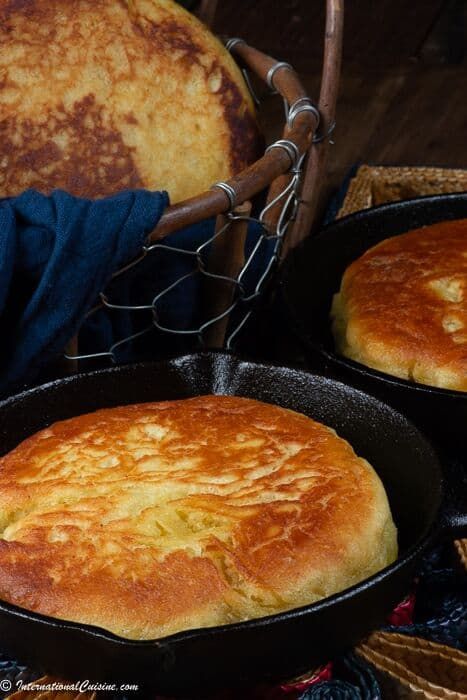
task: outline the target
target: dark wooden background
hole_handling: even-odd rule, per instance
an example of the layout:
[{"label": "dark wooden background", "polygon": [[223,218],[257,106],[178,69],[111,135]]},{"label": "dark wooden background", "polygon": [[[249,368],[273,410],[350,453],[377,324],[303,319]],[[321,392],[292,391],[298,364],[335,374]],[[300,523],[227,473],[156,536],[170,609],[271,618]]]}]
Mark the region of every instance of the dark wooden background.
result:
[{"label": "dark wooden background", "polygon": [[[453,167],[467,167],[467,0],[346,0],[345,5],[345,27],[343,69],[336,129],[328,176],[328,190],[336,187],[350,167],[357,162],[394,165],[435,165]],[[214,22],[214,32],[230,36],[240,36],[276,58],[290,62],[299,72],[311,96],[317,97],[321,64],[324,18],[324,0],[219,0]],[[268,127],[281,119],[281,104],[267,105]]]},{"label": "dark wooden background", "polygon": [[[353,165],[360,162],[391,165],[429,165],[467,168],[467,0],[346,0],[343,67],[334,144],[331,150],[321,211]],[[311,97],[318,99],[324,29],[324,0],[218,0],[213,28],[217,34],[242,37],[255,46],[278,59],[290,62],[298,70]],[[284,311],[277,302],[272,312],[262,311],[255,327],[255,345],[259,356],[299,364],[303,361],[299,344],[292,339]],[[276,137],[275,126],[283,124],[283,108],[279,98],[270,98],[264,106],[266,134],[269,139]],[[246,347],[251,355],[251,333],[248,328],[245,332]]]}]

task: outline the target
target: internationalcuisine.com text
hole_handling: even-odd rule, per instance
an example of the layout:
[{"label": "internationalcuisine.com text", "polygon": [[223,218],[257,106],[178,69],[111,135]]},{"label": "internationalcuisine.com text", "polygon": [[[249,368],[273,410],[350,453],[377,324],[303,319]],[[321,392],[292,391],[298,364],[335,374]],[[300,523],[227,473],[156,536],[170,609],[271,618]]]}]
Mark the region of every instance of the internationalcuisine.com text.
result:
[{"label": "internationalcuisine.com text", "polygon": [[55,682],[42,684],[33,682],[25,683],[19,679],[16,683],[17,691],[24,691],[33,692],[31,691],[76,692],[80,693],[89,692],[135,692],[139,690],[138,684],[129,684],[93,683],[88,680],[78,681],[74,683],[69,683]]}]

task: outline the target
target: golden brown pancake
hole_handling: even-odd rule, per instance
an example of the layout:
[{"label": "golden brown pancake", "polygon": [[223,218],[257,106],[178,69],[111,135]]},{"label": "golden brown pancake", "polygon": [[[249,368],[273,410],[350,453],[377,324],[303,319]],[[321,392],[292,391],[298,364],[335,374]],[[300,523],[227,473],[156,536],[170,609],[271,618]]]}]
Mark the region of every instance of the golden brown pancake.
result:
[{"label": "golden brown pancake", "polygon": [[433,386],[467,392],[467,219],[440,223],[414,230],[385,240],[369,250],[346,270],[340,291],[334,298],[332,311],[334,335],[338,351],[353,360],[394,376]]},{"label": "golden brown pancake", "polygon": [[57,423],[26,440],[0,461],[0,598],[44,614],[103,627],[125,637],[137,639],[155,638],[182,630],[259,617],[316,601],[366,578],[396,559],[396,533],[383,485],[370,465],[332,430],[300,414],[267,404],[239,397],[205,396],[186,400],[134,405],[104,410]]},{"label": "golden brown pancake", "polygon": [[129,188],[167,189],[173,202],[195,195],[240,171],[257,156],[260,143],[252,102],[241,74],[230,55],[206,27],[172,0],[0,0],[0,196],[11,196],[31,187],[47,193],[58,187],[78,196],[99,197]]}]

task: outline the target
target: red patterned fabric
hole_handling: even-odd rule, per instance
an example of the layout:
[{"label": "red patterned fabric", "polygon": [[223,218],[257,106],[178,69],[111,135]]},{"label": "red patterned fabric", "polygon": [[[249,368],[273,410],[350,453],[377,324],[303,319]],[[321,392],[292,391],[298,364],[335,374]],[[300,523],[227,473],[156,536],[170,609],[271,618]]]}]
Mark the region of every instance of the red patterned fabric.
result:
[{"label": "red patterned fabric", "polygon": [[415,594],[411,593],[395,608],[388,618],[388,623],[395,626],[400,626],[412,624],[415,604]]}]

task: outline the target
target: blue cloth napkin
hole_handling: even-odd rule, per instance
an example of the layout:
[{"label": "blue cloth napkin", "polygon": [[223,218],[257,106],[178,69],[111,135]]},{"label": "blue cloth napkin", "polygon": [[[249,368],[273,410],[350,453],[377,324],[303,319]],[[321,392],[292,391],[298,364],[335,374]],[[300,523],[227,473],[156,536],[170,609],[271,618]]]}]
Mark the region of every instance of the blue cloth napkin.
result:
[{"label": "blue cloth napkin", "polygon": [[[31,190],[15,198],[0,200],[0,372],[0,395],[8,395],[30,385],[51,362],[61,356],[67,343],[79,330],[79,354],[105,353],[119,341],[137,336],[135,340],[119,344],[112,353],[116,362],[127,362],[156,357],[162,354],[189,351],[199,342],[197,333],[185,334],[186,330],[199,328],[207,319],[203,317],[203,288],[196,251],[200,253],[206,265],[211,250],[209,242],[215,231],[215,219],[210,219],[174,233],[163,240],[160,246],[127,272],[111,281],[114,272],[139,256],[148,234],[156,225],[169,201],[166,193],[137,190],[94,201],[77,198],[57,189],[50,197]],[[244,293],[248,296],[253,293],[273,253],[274,241],[264,237],[262,227],[254,222],[250,222],[245,251],[246,260],[253,253],[252,263],[243,278]],[[117,311],[105,308],[85,318],[103,290],[112,304],[124,307]],[[240,300],[231,316],[231,323],[235,328],[252,306]],[[180,332],[171,334],[155,330],[153,311],[161,326]],[[142,305],[149,308],[132,312],[125,307]]]},{"label": "blue cloth napkin", "polygon": [[0,352],[0,394],[15,391],[34,379],[40,369],[62,352],[67,342],[75,335],[85,315],[114,272],[137,255],[150,231],[154,228],[168,203],[168,194],[159,192],[131,191],[94,201],[74,197],[62,191],[55,191],[50,197],[31,190],[14,198],[0,200],[0,336],[2,340]]}]

